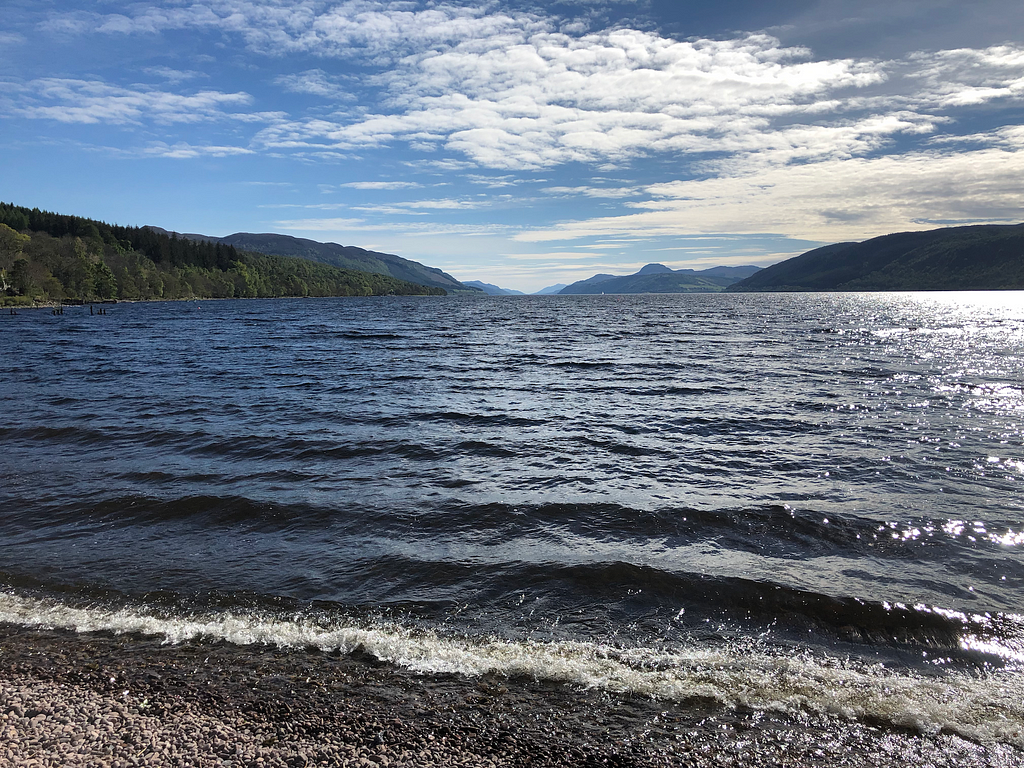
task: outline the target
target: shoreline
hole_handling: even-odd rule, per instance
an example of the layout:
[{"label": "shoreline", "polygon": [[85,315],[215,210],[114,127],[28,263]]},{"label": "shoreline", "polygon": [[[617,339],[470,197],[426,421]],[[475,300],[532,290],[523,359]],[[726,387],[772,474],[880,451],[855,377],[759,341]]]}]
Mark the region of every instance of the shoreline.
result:
[{"label": "shoreline", "polygon": [[453,292],[443,296],[436,294],[380,294],[358,295],[307,296],[230,297],[185,297],[174,299],[159,298],[139,299],[125,299],[86,301],[67,303],[63,300],[53,301],[37,301],[30,304],[12,304],[0,303],[0,314],[5,314],[3,310],[17,310],[52,309],[64,307],[77,308],[86,308],[90,306],[106,306],[159,303],[187,303],[233,301],[259,301],[335,299],[362,298],[404,298],[417,297],[442,298],[446,296],[473,295],[466,292]]},{"label": "shoreline", "polygon": [[808,766],[1024,766],[1024,752],[1004,744],[978,744],[950,734],[928,735],[825,717],[788,718],[759,712],[728,711],[702,700],[677,704],[521,679],[413,674],[361,653],[346,655],[206,641],[167,645],[148,637],[38,629],[0,623],[0,765],[133,765],[248,766],[355,765],[393,768],[421,766]]}]

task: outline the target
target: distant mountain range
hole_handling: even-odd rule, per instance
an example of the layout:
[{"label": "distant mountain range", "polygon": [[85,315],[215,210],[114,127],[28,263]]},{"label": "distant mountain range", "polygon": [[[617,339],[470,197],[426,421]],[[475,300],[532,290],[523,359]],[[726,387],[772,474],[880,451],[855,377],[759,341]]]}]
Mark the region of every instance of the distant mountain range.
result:
[{"label": "distant mountain range", "polygon": [[[502,295],[512,296],[513,295],[528,295],[523,292],[513,289],[508,289],[479,281],[463,281],[464,285],[478,288],[487,294],[495,296]],[[558,293],[567,286],[564,284],[555,284],[535,292],[530,295],[549,295]]]},{"label": "distant mountain range", "polygon": [[676,293],[702,293],[723,291],[729,286],[760,271],[757,266],[716,267],[703,270],[683,269],[673,270],[661,264],[648,264],[635,274],[624,276],[599,274],[563,288],[558,292],[563,295],[585,294]]},{"label": "distant mountain range", "polygon": [[544,288],[540,290],[535,292],[534,295],[548,295],[557,294],[566,287],[566,284],[559,283]]},{"label": "distant mountain range", "polygon": [[333,243],[323,243],[307,239],[277,234],[237,233],[221,238],[198,234],[173,233],[158,227],[150,226],[151,230],[168,235],[175,234],[180,238],[231,245],[240,250],[282,256],[297,257],[341,268],[392,276],[398,279],[422,285],[442,288],[450,293],[477,293],[481,289],[467,286],[441,270],[394,255],[372,251],[353,246],[343,246]]},{"label": "distant mountain range", "polygon": [[819,248],[771,266],[728,287],[729,291],[888,291],[1024,289],[1024,224],[1014,225],[985,225],[945,228],[927,231],[890,234],[862,242],[840,243]]}]

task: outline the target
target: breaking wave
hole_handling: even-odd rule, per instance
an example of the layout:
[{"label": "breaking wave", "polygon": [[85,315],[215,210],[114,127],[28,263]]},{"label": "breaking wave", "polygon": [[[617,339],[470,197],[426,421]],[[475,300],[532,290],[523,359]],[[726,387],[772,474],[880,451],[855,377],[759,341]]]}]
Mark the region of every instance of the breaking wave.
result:
[{"label": "breaking wave", "polygon": [[979,742],[1000,742],[1024,749],[1024,678],[1018,670],[1004,669],[974,675],[938,669],[933,673],[903,671],[807,652],[775,649],[754,640],[668,650],[651,647],[625,648],[593,641],[538,641],[456,637],[386,622],[320,621],[297,615],[286,617],[229,613],[164,617],[135,607],[109,608],[77,607],[57,601],[4,592],[0,594],[0,621],[30,627],[151,636],[170,644],[199,641],[225,642],[240,646],[261,645],[367,655],[418,674],[498,675],[549,681],[619,694],[641,695],[660,700],[796,716],[815,714],[915,730],[925,734],[952,733]]}]

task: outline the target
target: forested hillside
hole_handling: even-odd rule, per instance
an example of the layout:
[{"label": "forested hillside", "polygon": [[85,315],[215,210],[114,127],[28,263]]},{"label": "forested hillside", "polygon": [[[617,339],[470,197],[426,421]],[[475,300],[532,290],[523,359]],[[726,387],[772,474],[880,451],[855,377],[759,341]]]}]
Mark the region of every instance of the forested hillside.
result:
[{"label": "forested hillside", "polygon": [[66,300],[119,300],[254,297],[445,294],[442,289],[417,285],[388,276],[338,268],[301,259],[244,252],[230,245],[179,238],[144,227],[127,227],[0,202],[0,304],[17,305]]}]

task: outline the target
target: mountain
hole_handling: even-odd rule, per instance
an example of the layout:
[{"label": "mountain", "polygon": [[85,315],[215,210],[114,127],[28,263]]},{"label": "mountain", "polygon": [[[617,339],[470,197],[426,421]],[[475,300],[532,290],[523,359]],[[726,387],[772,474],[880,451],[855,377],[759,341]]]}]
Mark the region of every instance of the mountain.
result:
[{"label": "mountain", "polygon": [[648,264],[633,275],[621,276],[602,274],[571,284],[560,291],[562,295],[583,294],[678,293],[721,292],[728,286],[759,271],[759,267],[752,266],[732,267],[716,267],[699,271],[691,269],[673,270],[661,264]]},{"label": "mountain", "polygon": [[497,286],[479,281],[463,281],[463,285],[480,290],[489,295],[525,295],[523,292],[512,289],[501,288]]},{"label": "mountain", "polygon": [[555,284],[547,287],[535,292],[533,295],[549,295],[556,294],[566,287],[566,284]]},{"label": "mountain", "polygon": [[1024,224],[1014,225],[981,225],[891,234],[860,242],[841,243],[825,246],[771,266],[729,287],[729,291],[871,291],[1024,289]]},{"label": "mountain", "polygon": [[[230,245],[240,250],[273,255],[297,257],[344,269],[355,270],[391,276],[397,279],[422,285],[442,288],[449,292],[475,292],[479,289],[468,287],[443,271],[395,255],[376,252],[353,246],[342,246],[335,243],[323,243],[307,239],[271,233],[258,234],[248,233],[236,233],[220,238],[197,234],[178,234],[180,238]],[[174,234],[156,227],[148,227],[155,231],[169,235]]]}]

